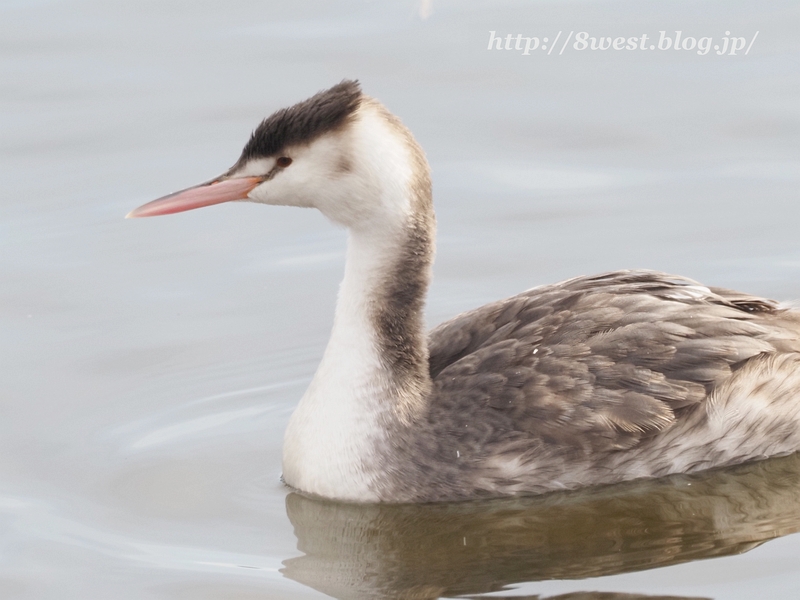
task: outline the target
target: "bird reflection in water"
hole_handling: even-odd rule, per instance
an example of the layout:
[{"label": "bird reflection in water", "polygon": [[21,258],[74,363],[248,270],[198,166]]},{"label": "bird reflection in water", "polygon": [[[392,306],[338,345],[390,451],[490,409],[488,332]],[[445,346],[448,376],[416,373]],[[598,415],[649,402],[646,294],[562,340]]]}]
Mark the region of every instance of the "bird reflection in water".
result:
[{"label": "bird reflection in water", "polygon": [[[709,598],[692,597],[680,596],[656,596],[637,594],[606,592],[577,592],[545,597],[538,595],[516,596],[503,596],[503,600],[712,600]],[[465,598],[470,598],[477,599],[490,597],[476,596],[468,596]],[[490,598],[495,598],[499,600],[495,595]]]},{"label": "bird reflection in water", "polygon": [[[624,573],[745,552],[765,542],[800,530],[800,454],[725,469],[536,497],[449,504],[398,505],[355,505],[314,499],[291,493],[285,503],[303,556],[284,561],[283,575],[339,599],[474,597],[501,590],[514,583],[554,579],[578,579]],[[669,597],[583,592],[556,596],[549,600],[608,600],[663,599]],[[538,596],[510,596],[516,600],[542,598]]]}]

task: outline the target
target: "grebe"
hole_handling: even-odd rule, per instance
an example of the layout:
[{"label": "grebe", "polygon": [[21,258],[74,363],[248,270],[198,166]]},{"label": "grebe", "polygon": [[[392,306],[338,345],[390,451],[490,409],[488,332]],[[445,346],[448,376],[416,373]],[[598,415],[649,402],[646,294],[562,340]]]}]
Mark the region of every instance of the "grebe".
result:
[{"label": "grebe", "polygon": [[713,468],[800,450],[800,314],[775,302],[653,271],[622,271],[576,278],[542,287],[466,312],[425,334],[423,323],[424,301],[431,276],[435,224],[428,162],[410,132],[379,102],[363,94],[357,81],[344,82],[271,116],[256,128],[235,165],[215,180],[142,205],[128,217],[163,215],[234,200],[314,208],[349,230],[346,265],[330,339],[318,369],[288,424],[283,447],[283,478],[288,485],[307,494],[354,502],[430,502],[546,492]]}]

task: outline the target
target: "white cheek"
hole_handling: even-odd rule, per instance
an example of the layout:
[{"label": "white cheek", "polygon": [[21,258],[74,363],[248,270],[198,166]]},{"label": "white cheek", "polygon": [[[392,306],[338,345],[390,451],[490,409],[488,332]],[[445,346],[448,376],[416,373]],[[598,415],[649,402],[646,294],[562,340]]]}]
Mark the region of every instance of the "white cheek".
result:
[{"label": "white cheek", "polygon": [[248,199],[252,201],[270,205],[278,205],[302,207],[312,207],[316,205],[314,201],[320,187],[302,166],[293,164],[285,169],[276,173],[270,180],[264,182],[252,190],[248,195]]},{"label": "white cheek", "polygon": [[334,161],[339,152],[331,151],[321,144],[312,151],[297,154],[292,164],[279,171],[270,179],[253,189],[248,196],[249,200],[265,204],[304,207],[316,207],[324,211],[324,207],[339,202],[341,198],[348,195],[342,191],[344,182],[341,174],[336,172]]},{"label": "white cheek", "polygon": [[230,175],[233,177],[244,177],[261,176],[266,173],[267,173],[273,168],[275,160],[271,158],[262,158],[260,159],[254,159],[250,160],[240,168]]},{"label": "white cheek", "polygon": [[280,191],[279,187],[274,180],[266,181],[250,191],[247,197],[250,201],[264,204],[273,205],[279,205],[284,203],[279,201],[279,196],[276,192]]}]

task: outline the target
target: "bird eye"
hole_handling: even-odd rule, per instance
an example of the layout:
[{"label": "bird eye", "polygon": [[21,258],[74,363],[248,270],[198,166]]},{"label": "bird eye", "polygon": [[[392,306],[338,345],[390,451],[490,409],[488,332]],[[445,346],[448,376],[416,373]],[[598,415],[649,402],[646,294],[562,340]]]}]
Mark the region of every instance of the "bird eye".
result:
[{"label": "bird eye", "polygon": [[278,158],[276,162],[277,166],[283,168],[287,167],[292,163],[292,159],[289,157],[283,156]]}]

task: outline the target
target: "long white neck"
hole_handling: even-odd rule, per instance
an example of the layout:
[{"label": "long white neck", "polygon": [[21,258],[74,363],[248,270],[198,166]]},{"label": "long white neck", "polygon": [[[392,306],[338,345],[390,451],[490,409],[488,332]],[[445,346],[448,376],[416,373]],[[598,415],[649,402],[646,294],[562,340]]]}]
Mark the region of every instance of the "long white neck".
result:
[{"label": "long white neck", "polygon": [[433,255],[433,220],[427,164],[415,154],[415,146],[406,147],[408,169],[400,169],[390,161],[368,187],[387,211],[365,223],[350,227],[344,279],[341,284],[331,337],[318,370],[290,421],[285,435],[283,460],[284,480],[291,486],[316,495],[352,501],[375,501],[381,499],[373,484],[381,468],[377,460],[391,445],[392,431],[409,425],[424,409],[430,386],[428,358],[422,314]]}]

